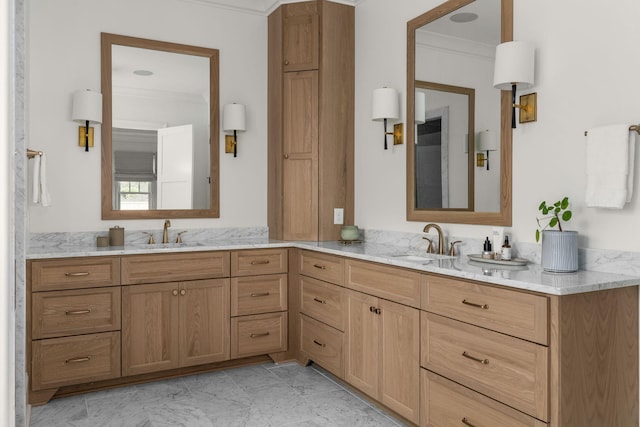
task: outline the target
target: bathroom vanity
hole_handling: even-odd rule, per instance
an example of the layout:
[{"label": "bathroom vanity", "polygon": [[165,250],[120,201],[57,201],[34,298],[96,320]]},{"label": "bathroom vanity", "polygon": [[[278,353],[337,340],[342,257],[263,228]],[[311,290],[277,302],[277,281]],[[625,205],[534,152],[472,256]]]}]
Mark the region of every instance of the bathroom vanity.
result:
[{"label": "bathroom vanity", "polygon": [[41,404],[56,396],[272,359],[315,363],[413,424],[427,426],[454,425],[533,426],[638,425],[638,278],[586,271],[565,275],[547,274],[534,264],[517,270],[489,269],[460,257],[403,256],[402,249],[378,245],[342,246],[336,242],[300,243],[264,241],[243,244],[223,243],[163,249],[132,247],[108,250],[54,250],[32,253],[28,262],[28,338],[31,404]]}]

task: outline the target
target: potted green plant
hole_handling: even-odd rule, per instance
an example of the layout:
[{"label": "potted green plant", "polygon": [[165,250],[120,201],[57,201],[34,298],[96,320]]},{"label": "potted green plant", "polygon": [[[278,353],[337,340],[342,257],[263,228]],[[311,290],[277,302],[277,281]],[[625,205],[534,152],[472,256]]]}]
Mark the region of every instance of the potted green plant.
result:
[{"label": "potted green plant", "polygon": [[562,222],[568,222],[572,217],[572,212],[569,208],[569,201],[568,197],[564,197],[563,199],[554,203],[541,202],[538,209],[545,217],[537,218],[538,228],[536,231],[536,243],[542,238],[542,248],[541,263],[544,270],[552,272],[574,272],[578,270],[578,232],[563,230]]}]

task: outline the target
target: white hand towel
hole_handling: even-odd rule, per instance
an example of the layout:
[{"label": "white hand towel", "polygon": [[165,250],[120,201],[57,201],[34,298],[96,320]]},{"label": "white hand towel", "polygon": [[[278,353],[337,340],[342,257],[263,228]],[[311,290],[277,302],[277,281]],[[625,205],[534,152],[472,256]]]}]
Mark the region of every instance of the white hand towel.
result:
[{"label": "white hand towel", "polygon": [[50,196],[48,192],[46,176],[46,161],[44,153],[34,157],[32,191],[32,199],[34,204],[42,204],[42,206],[50,206]]},{"label": "white hand towel", "polygon": [[625,203],[630,200],[633,188],[629,184],[633,179],[633,164],[635,148],[631,146],[634,140],[629,132],[629,124],[618,124],[608,126],[598,127],[587,131],[587,176],[586,203],[587,207],[623,208]]}]

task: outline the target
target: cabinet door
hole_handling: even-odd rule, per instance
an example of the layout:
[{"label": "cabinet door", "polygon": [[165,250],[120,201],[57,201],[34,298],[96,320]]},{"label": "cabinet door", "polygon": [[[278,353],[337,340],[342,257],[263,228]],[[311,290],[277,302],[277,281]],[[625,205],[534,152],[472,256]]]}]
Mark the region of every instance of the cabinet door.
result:
[{"label": "cabinet door", "polygon": [[317,240],[318,236],[318,71],[307,71],[301,72],[284,74],[283,158],[283,240]]},{"label": "cabinet door", "polygon": [[379,304],[380,312],[379,319],[381,323],[380,376],[380,395],[379,400],[385,405],[414,423],[418,423],[419,419],[419,343],[420,319],[419,310],[392,302],[380,299]]},{"label": "cabinet door", "polygon": [[345,376],[347,382],[369,395],[377,399],[378,395],[379,344],[379,323],[378,315],[373,310],[378,308],[378,299],[358,292],[347,291],[347,306],[348,310],[346,332],[346,369]]},{"label": "cabinet door", "polygon": [[123,376],[132,375],[175,368],[179,366],[179,347],[178,343],[179,331],[179,283],[164,283],[146,285],[124,286],[122,292],[122,370]]},{"label": "cabinet door", "polygon": [[319,20],[316,2],[304,2],[300,3],[287,4],[284,9],[285,13],[283,24],[283,68],[284,72],[318,69],[319,45]]},{"label": "cabinet door", "polygon": [[230,317],[229,313],[230,289],[229,279],[209,279],[182,283],[180,287],[180,366],[189,366],[225,360],[229,360],[229,343]]}]

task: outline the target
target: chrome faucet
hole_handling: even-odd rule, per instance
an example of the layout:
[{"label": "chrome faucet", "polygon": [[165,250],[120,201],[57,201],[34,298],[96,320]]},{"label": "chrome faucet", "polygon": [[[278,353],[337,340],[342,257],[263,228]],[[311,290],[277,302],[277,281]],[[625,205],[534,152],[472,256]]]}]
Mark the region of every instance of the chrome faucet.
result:
[{"label": "chrome faucet", "polygon": [[[438,234],[438,244],[437,253],[443,255],[445,254],[445,249],[443,233],[441,228],[437,224],[431,223],[429,224],[428,224],[424,227],[423,232],[427,233],[432,229],[430,228],[435,228]],[[432,247],[431,242],[430,243],[429,247],[431,248]]]},{"label": "chrome faucet", "polygon": [[165,220],[164,224],[163,233],[162,243],[164,244],[169,243],[168,234],[168,227],[172,226],[170,220]]}]

